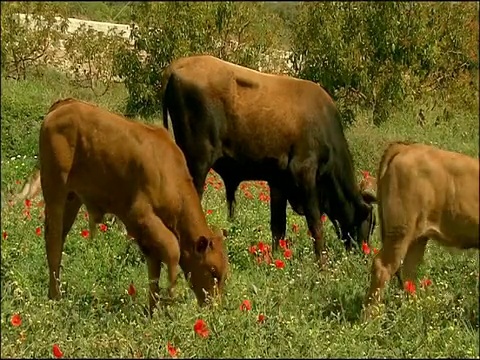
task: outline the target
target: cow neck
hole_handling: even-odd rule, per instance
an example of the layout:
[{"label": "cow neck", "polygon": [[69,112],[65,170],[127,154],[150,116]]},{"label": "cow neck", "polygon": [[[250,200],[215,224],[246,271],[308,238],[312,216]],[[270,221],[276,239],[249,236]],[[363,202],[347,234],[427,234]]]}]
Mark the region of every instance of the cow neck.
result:
[{"label": "cow neck", "polygon": [[211,232],[208,226],[202,209],[200,203],[193,205],[192,201],[188,201],[182,209],[182,213],[179,219],[178,224],[178,229],[180,237],[181,247],[186,245],[187,248],[189,248],[202,236],[211,237]]}]

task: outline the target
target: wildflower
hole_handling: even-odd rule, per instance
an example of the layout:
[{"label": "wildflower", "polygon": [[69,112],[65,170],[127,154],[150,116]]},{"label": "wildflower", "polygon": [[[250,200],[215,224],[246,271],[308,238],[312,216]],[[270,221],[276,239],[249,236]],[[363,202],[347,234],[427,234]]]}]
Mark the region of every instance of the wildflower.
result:
[{"label": "wildflower", "polygon": [[276,268],[283,269],[285,267],[285,263],[282,260],[278,259],[274,261]]},{"label": "wildflower", "polygon": [[416,290],[415,282],[408,280],[406,282],[405,280],[404,287],[405,291],[412,295],[415,294]]},{"label": "wildflower", "polygon": [[172,358],[176,358],[177,356],[178,351],[168,340],[167,345],[167,350],[170,355]]},{"label": "wildflower", "polygon": [[132,283],[130,283],[128,290],[128,295],[133,296],[136,294],[136,290],[134,284]]},{"label": "wildflower", "polygon": [[298,233],[300,228],[298,224],[294,223],[293,225],[292,223],[292,230],[293,232]]},{"label": "wildflower", "polygon": [[42,230],[41,232],[41,227],[37,227],[35,231],[35,232],[37,236],[41,236]]},{"label": "wildflower", "polygon": [[245,311],[250,311],[251,309],[251,304],[249,300],[245,299],[246,300],[243,300],[240,306],[240,310]]},{"label": "wildflower", "polygon": [[2,235],[4,240],[6,240],[8,237],[8,233],[5,231],[3,231]]},{"label": "wildflower", "polygon": [[63,353],[60,349],[59,345],[55,344],[53,346],[53,355],[57,358],[61,358],[63,357]]},{"label": "wildflower", "polygon": [[105,232],[109,229],[108,228],[107,225],[102,223],[103,224],[99,224],[99,227],[100,231]]},{"label": "wildflower", "polygon": [[29,211],[28,207],[25,211],[24,209],[24,213],[23,211],[25,217],[29,220],[31,219],[30,209]]},{"label": "wildflower", "polygon": [[373,252],[375,255],[378,254],[379,250],[377,248],[373,248]]},{"label": "wildflower", "polygon": [[256,245],[253,245],[249,247],[248,250],[251,254],[255,254],[257,250],[257,249]]},{"label": "wildflower", "polygon": [[194,330],[200,337],[204,338],[208,337],[209,333],[206,322],[205,321],[201,319],[197,319],[194,325]]},{"label": "wildflower", "polygon": [[207,215],[211,215],[213,212],[213,210],[212,209],[208,209],[206,212]]},{"label": "wildflower", "polygon": [[29,208],[31,207],[31,200],[29,199],[25,199],[25,200],[24,202],[26,207]]},{"label": "wildflower", "polygon": [[364,254],[369,255],[371,251],[369,246],[366,242],[362,242],[362,252],[363,250]]},{"label": "wildflower", "polygon": [[84,212],[84,217],[87,221],[89,219],[89,215],[88,212]]},{"label": "wildflower", "polygon": [[327,219],[327,217],[324,213],[321,217],[321,220],[323,224]]},{"label": "wildflower", "polygon": [[426,288],[430,286],[431,284],[432,286],[432,281],[430,279],[426,278],[424,278],[421,282],[421,286],[424,288]]},{"label": "wildflower", "polygon": [[263,314],[259,314],[257,320],[258,323],[263,323],[265,320],[265,315]]},{"label": "wildflower", "polygon": [[258,244],[258,248],[262,253],[266,252],[266,246],[263,242],[259,242]]},{"label": "wildflower", "polygon": [[17,327],[21,326],[22,322],[21,316],[18,314],[14,314],[11,318],[11,322],[12,326]]},{"label": "wildflower", "polygon": [[292,250],[290,249],[285,249],[284,253],[284,257],[288,260],[292,257]]},{"label": "wildflower", "polygon": [[288,245],[286,240],[282,239],[280,239],[279,242],[279,246],[283,249],[287,249]]},{"label": "wildflower", "polygon": [[362,171],[362,175],[364,179],[366,179],[370,177],[370,175],[369,171],[363,171],[362,169],[361,173]]},{"label": "wildflower", "polygon": [[84,229],[84,230],[81,231],[81,235],[82,237],[87,238],[89,235],[89,230]]}]

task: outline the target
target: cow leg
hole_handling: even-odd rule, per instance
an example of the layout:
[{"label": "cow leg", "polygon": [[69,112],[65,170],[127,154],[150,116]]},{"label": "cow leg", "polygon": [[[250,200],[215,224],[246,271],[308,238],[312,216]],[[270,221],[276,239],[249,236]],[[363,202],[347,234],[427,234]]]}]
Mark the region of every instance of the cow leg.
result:
[{"label": "cow leg", "polygon": [[237,188],[239,184],[240,183],[235,180],[230,179],[226,179],[222,177],[224,181],[226,194],[226,198],[228,206],[228,220],[231,221],[233,220],[235,211],[236,203],[235,195]]},{"label": "cow leg", "polygon": [[65,239],[73,224],[75,220],[82,203],[79,197],[74,193],[70,192],[67,197],[65,204],[64,212],[63,217],[63,228],[62,243],[64,243]]},{"label": "cow leg", "polygon": [[270,202],[271,220],[271,230],[273,239],[272,240],[272,247],[273,251],[277,251],[279,244],[279,240],[285,238],[286,230],[286,213],[287,199],[283,192],[281,188],[276,186],[269,183],[271,200]]},{"label": "cow leg", "polygon": [[417,277],[417,269],[423,258],[426,247],[429,238],[422,237],[412,243],[409,247],[404,259],[403,264],[401,268],[401,285],[403,289],[403,282],[407,280],[415,281]]},{"label": "cow leg", "polygon": [[176,282],[177,268],[180,258],[180,250],[179,243],[176,237],[164,224],[162,220],[152,213],[143,221],[143,227],[144,231],[142,232],[141,239],[139,244],[143,250],[147,258],[148,271],[149,275],[150,295],[150,312],[152,312],[156,305],[158,294],[158,284],[160,273],[161,262],[164,262],[167,266],[169,277],[169,292],[172,297],[174,293],[173,291]]},{"label": "cow leg", "polygon": [[161,268],[162,264],[155,256],[146,256],[147,268],[148,268],[149,288],[149,308],[150,316],[152,316],[154,310],[157,302],[159,298],[159,281],[161,272]]},{"label": "cow leg", "polygon": [[367,319],[371,317],[373,312],[373,306],[381,302],[382,292],[386,284],[399,269],[402,261],[407,251],[408,242],[406,237],[396,237],[394,238],[388,238],[385,240],[382,248],[374,258],[371,270],[371,284],[365,300],[365,309],[364,318]]},{"label": "cow leg", "polygon": [[49,269],[49,288],[48,297],[53,300],[57,300],[61,297],[59,288],[60,270],[60,266],[64,242],[63,220],[64,212],[64,200],[45,201],[45,237],[47,258]]}]

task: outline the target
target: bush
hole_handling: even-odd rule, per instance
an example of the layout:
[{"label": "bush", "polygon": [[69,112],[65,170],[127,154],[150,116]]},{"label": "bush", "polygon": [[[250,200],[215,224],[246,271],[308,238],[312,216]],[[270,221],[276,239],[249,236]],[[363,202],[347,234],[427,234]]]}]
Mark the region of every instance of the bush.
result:
[{"label": "bush", "polygon": [[90,27],[87,29],[86,24],[82,24],[75,32],[68,36],[65,42],[65,54],[68,65],[69,76],[72,80],[74,84],[80,87],[91,89],[95,95],[104,95],[109,89],[114,80],[115,71],[113,67],[115,58],[117,54],[127,48],[128,43],[122,36],[124,32],[118,33],[111,29],[105,34]]},{"label": "bush", "polygon": [[276,48],[280,41],[275,28],[280,20],[274,13],[268,13],[272,16],[267,20],[267,10],[262,3],[228,2],[149,2],[136,4],[136,25],[132,32],[132,38],[135,43],[134,48],[120,53],[117,59],[117,73],[124,79],[129,95],[127,113],[153,114],[161,109],[161,100],[159,94],[161,84],[162,70],[176,58],[196,54],[210,54],[235,63],[255,69],[267,66],[266,56]]},{"label": "bush", "polygon": [[478,70],[478,24],[477,5],[472,3],[424,3],[402,2],[359,3],[354,2],[326,3],[302,3],[292,45],[292,59],[295,75],[320,83],[334,96],[346,116],[346,122],[351,122],[359,106],[370,108],[373,112],[373,120],[376,125],[385,121],[393,108],[400,106],[405,98],[410,95],[418,98],[427,91],[435,90],[457,79],[463,71]]},{"label": "bush", "polygon": [[[15,78],[25,79],[27,75],[29,68],[35,65],[39,62],[44,62],[53,56],[51,50],[53,46],[58,46],[67,28],[67,20],[62,11],[63,7],[57,3],[39,2],[1,2],[1,19],[2,47],[1,51],[2,59],[2,73]],[[24,17],[18,14],[24,14]]]}]

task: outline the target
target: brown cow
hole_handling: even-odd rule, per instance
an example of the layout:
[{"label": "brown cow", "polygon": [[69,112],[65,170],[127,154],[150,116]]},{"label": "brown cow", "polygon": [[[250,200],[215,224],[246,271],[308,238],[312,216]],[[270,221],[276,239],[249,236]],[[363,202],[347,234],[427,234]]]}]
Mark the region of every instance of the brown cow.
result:
[{"label": "brown cow", "polygon": [[170,285],[169,291],[172,296],[179,263],[200,304],[217,289],[222,290],[228,262],[223,245],[223,235],[215,234],[209,229],[183,155],[165,129],[128,120],[91,104],[69,98],[53,103],[40,129],[39,152],[42,189],[45,203],[45,237],[48,263],[50,272],[49,297],[57,300],[60,296],[58,277],[63,244],[81,205],[85,204],[92,220],[96,223],[101,222],[104,214],[111,213],[119,218],[136,241],[146,258],[150,283],[150,312],[155,307],[158,291],[158,283],[162,262],[167,265]]},{"label": "brown cow", "polygon": [[[378,209],[383,247],[374,259],[371,274],[371,283],[366,300],[365,318],[369,318],[372,314],[373,305],[381,300],[381,291],[395,272],[400,280],[415,280],[417,267],[423,258],[425,247],[430,237],[445,246],[463,249],[479,248],[479,160],[462,154],[438,149],[432,146],[415,143],[396,142],[389,145],[382,156],[378,173]],[[403,259],[403,264],[400,277],[400,268]]]}]

